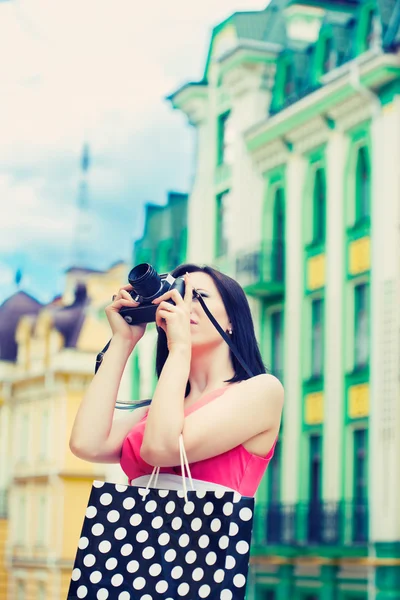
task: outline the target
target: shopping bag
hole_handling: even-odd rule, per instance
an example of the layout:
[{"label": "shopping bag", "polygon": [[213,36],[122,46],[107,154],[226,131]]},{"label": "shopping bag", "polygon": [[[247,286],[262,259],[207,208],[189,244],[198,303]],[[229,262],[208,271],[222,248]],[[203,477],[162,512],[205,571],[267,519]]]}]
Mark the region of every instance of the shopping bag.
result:
[{"label": "shopping bag", "polygon": [[185,466],[193,489],[187,490],[184,475],[182,479],[182,491],[150,488],[153,475],[157,477],[159,470],[155,469],[147,487],[143,488],[94,481],[92,488],[75,559],[67,600],[85,599],[90,600],[195,600],[205,598],[212,600],[244,600],[248,571],[254,507],[254,498],[244,497],[233,491],[194,491],[181,436],[180,440],[182,475]]}]

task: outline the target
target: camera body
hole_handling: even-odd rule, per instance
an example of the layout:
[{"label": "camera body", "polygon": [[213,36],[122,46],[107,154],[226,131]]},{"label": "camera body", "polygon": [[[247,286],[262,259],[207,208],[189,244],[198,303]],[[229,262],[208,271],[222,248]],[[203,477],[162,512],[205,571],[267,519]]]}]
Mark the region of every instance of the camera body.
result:
[{"label": "camera body", "polygon": [[[159,275],[152,266],[147,263],[142,263],[133,268],[128,275],[128,281],[132,285],[133,289],[130,294],[134,300],[141,304],[136,307],[123,307],[119,312],[129,325],[134,325],[155,322],[155,317],[157,306],[151,303],[153,300],[161,296],[170,290],[177,289],[181,296],[183,297],[185,293],[185,286],[183,277],[175,278],[168,273]],[[169,302],[174,303],[170,299]]]}]

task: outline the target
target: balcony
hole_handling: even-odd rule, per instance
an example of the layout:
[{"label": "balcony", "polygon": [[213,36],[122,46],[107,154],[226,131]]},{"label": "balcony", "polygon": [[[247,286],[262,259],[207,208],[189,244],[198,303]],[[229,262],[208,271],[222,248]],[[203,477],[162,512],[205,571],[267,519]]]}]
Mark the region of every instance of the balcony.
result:
[{"label": "balcony", "polygon": [[258,546],[283,546],[295,548],[303,552],[305,548],[322,547],[336,547],[352,549],[359,549],[368,543],[368,522],[369,518],[368,501],[362,502],[321,502],[290,504],[274,504],[258,508],[256,512],[254,532],[254,543]]},{"label": "balcony", "polygon": [[267,298],[271,301],[278,301],[282,299],[284,295],[285,265],[284,242],[274,242],[276,243],[264,244],[256,249],[238,253],[235,262],[235,277],[248,295]]}]

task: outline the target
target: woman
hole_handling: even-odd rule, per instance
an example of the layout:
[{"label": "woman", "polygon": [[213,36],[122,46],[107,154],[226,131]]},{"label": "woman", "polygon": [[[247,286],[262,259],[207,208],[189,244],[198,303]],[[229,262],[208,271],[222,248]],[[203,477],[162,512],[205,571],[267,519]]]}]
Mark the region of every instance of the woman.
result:
[{"label": "woman", "polygon": [[[156,366],[159,379],[150,407],[143,407],[113,421],[114,409],[120,382],[128,357],[145,332],[145,325],[129,326],[119,313],[123,306],[138,306],[128,292],[130,285],[123,287],[105,311],[114,335],[101,367],[93,379],[78,411],[71,434],[70,447],[74,454],[83,459],[99,463],[119,462],[133,485],[146,485],[154,466],[161,467],[157,487],[175,489],[181,485],[179,438],[181,433],[196,489],[214,490],[221,488],[236,491],[243,495],[254,496],[273,453],[279,430],[283,403],[283,387],[274,376],[266,374],[255,336],[249,305],[242,289],[234,280],[210,267],[183,265],[172,273],[173,277],[185,276],[185,298],[173,289],[152,302],[157,305],[156,320],[158,335]],[[213,316],[227,333],[254,374],[252,378],[248,376],[193,295],[194,288],[200,293]]]}]

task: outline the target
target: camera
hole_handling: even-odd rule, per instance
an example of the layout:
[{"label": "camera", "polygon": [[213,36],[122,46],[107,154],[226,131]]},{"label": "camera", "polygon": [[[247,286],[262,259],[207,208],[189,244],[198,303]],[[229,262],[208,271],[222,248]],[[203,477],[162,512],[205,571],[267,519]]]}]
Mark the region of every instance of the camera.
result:
[{"label": "camera", "polygon": [[[129,325],[136,325],[146,323],[154,322],[157,306],[151,303],[153,300],[161,296],[170,290],[177,289],[183,298],[185,291],[184,277],[175,278],[168,273],[159,275],[153,267],[147,263],[143,263],[134,267],[130,272],[128,276],[128,280],[133,289],[129,293],[135,301],[141,304],[137,307],[123,307],[119,312]],[[174,303],[170,299],[169,302]]]}]

